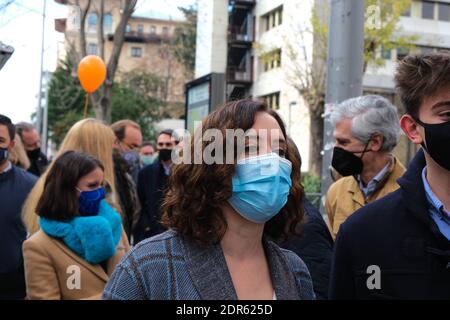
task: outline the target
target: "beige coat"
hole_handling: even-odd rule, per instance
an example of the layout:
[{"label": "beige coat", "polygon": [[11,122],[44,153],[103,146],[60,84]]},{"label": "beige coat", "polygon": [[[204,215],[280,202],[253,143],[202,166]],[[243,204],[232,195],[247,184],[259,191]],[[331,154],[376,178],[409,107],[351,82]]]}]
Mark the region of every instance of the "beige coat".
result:
[{"label": "beige coat", "polygon": [[107,261],[107,272],[99,265],[92,265],[76,254],[61,241],[55,238],[50,237],[41,230],[38,231],[23,243],[23,249],[26,283],[27,299],[65,300],[80,299],[101,299],[102,294],[106,283],[117,265],[123,256],[130,248],[127,238],[124,232],[118,245],[114,256]]},{"label": "beige coat", "polygon": [[329,228],[333,238],[336,238],[340,225],[353,213],[367,204],[374,201],[382,198],[399,188],[397,181],[405,172],[405,168],[398,159],[394,157],[394,160],[391,164],[388,172],[384,178],[379,184],[377,188],[369,198],[365,199],[364,195],[354,177],[350,176],[341,178],[331,185],[327,193],[325,206],[329,221]]}]

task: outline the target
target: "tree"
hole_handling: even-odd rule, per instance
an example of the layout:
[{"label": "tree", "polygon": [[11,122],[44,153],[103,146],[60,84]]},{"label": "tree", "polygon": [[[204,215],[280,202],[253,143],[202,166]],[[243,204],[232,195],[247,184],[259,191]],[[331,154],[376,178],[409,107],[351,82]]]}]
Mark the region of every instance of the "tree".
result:
[{"label": "tree", "polygon": [[[287,80],[297,91],[304,100],[309,110],[310,122],[310,157],[309,162],[310,172],[320,176],[321,170],[323,143],[323,119],[325,96],[325,87],[327,52],[328,36],[328,23],[329,9],[325,2],[316,0],[312,13],[309,27],[299,23],[289,27],[293,29],[289,36],[286,49],[289,60],[293,62],[287,72]],[[368,66],[379,67],[383,66],[385,62],[379,55],[381,48],[390,49],[398,47],[413,47],[412,43],[417,37],[409,37],[399,36],[400,28],[398,24],[401,15],[411,4],[412,0],[366,0],[366,12],[371,23],[366,23],[365,27],[364,52],[364,73]],[[308,37],[313,37],[313,50],[310,54],[304,45]]]},{"label": "tree", "polygon": [[195,65],[196,45],[197,12],[197,8],[195,4],[187,8],[181,7],[177,8],[183,12],[186,19],[186,23],[184,26],[176,28],[174,39],[171,45],[175,58],[184,66],[185,76],[189,79],[193,78]]},{"label": "tree", "polygon": [[[114,83],[112,91],[112,111],[111,116],[113,122],[124,118],[132,120],[140,124],[142,129],[144,139],[151,140],[155,138],[156,131],[152,124],[157,122],[164,116],[165,104],[162,98],[164,81],[156,75],[150,73],[139,71],[132,71],[121,75],[121,81]],[[65,60],[61,62],[59,67],[55,71],[50,82],[48,97],[48,119],[50,136],[53,141],[58,145],[62,142],[67,132],[73,124],[82,119],[84,101],[83,92],[78,79],[73,71],[74,67],[74,61],[71,54]],[[89,116],[94,116],[93,111],[90,111]]]},{"label": "tree", "polygon": [[2,0],[0,3],[0,12],[5,11],[7,7],[8,7],[16,1],[14,0]]},{"label": "tree", "polygon": [[[105,82],[97,91],[90,95],[96,118],[103,120],[107,123],[111,123],[112,90],[119,60],[125,37],[126,26],[136,6],[137,0],[127,0],[122,2],[123,6],[121,9],[120,20],[114,33],[113,38],[113,45],[110,57],[107,62],[107,74]],[[92,10],[92,0],[88,0],[84,1],[84,6],[80,5],[80,0],[76,0],[75,3],[80,9],[80,21],[79,44],[78,61],[87,55],[86,38],[85,28],[87,16],[89,12],[93,12],[97,14],[98,18],[97,30],[99,55],[105,61],[105,53],[104,49],[105,41],[105,36],[103,27],[105,0],[97,0],[98,6]],[[76,48],[76,44],[72,44],[72,48]]]},{"label": "tree", "polygon": [[164,116],[165,102],[162,98],[164,95],[164,80],[157,75],[141,71],[132,71],[121,75],[121,82],[117,83],[113,86],[112,113],[112,121],[114,122],[123,119],[130,119],[140,124],[144,140],[155,140],[157,133],[153,125],[160,120]]},{"label": "tree", "polygon": [[68,55],[66,60],[62,61],[53,74],[50,82],[48,94],[48,128],[52,141],[59,145],[62,141],[69,128],[77,121],[82,119],[83,113],[83,91],[79,82],[78,78],[73,75],[73,73],[75,62],[72,55]]}]

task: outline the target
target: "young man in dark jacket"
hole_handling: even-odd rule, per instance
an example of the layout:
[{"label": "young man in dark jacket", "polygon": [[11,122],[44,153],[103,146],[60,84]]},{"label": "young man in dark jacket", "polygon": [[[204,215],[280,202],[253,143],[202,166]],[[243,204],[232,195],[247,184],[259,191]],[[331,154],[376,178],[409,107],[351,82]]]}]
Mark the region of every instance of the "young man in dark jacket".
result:
[{"label": "young man in dark jacket", "polygon": [[161,213],[161,206],[164,196],[167,184],[173,165],[171,158],[171,154],[176,145],[176,142],[173,136],[173,130],[169,129],[163,131],[158,135],[157,142],[158,158],[151,164],[143,168],[139,173],[138,178],[137,191],[142,210],[134,231],[134,245],[145,239],[163,232],[166,230],[160,223]]},{"label": "young man in dark jacket", "polygon": [[450,299],[450,51],[426,55],[408,56],[399,63],[395,79],[398,91],[407,112],[400,120],[401,127],[411,141],[423,147],[412,161],[405,175],[398,180],[401,189],[359,210],[342,225],[337,237],[331,275],[330,299]]},{"label": "young man in dark jacket", "polygon": [[26,237],[26,230],[21,219],[21,210],[28,194],[35,184],[37,177],[20,168],[14,166],[8,159],[8,154],[14,146],[15,130],[14,126],[9,118],[0,114],[0,300],[7,299],[21,299],[25,298],[25,280],[22,253],[22,244]]}]

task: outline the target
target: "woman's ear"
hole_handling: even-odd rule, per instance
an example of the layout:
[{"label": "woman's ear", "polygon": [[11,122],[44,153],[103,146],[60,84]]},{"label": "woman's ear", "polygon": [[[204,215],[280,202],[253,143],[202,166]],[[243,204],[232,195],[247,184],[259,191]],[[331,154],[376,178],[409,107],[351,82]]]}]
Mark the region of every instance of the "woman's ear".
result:
[{"label": "woman's ear", "polygon": [[408,138],[415,144],[421,144],[425,141],[424,140],[422,136],[423,134],[423,128],[417,124],[417,122],[413,119],[411,115],[406,114],[401,117],[400,122],[400,126],[405,133]]}]

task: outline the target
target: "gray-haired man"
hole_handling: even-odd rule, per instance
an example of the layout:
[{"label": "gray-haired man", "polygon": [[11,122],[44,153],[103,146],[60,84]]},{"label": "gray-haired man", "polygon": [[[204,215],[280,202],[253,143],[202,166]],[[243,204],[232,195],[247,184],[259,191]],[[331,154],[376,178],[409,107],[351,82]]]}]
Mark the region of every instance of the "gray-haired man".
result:
[{"label": "gray-haired man", "polygon": [[377,95],[368,95],[346,100],[340,104],[333,110],[331,118],[334,128],[334,137],[336,141],[333,155],[332,166],[343,177],[334,183],[327,192],[326,201],[326,209],[329,220],[330,231],[335,238],[342,223],[353,213],[358,209],[371,202],[381,198],[399,188],[396,180],[405,173],[405,168],[395,156],[391,153],[397,144],[400,134],[399,120],[396,108],[386,99]]}]

